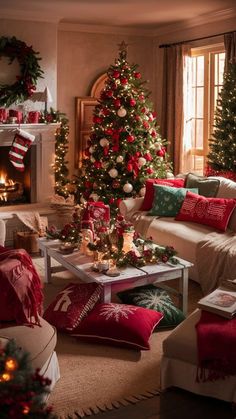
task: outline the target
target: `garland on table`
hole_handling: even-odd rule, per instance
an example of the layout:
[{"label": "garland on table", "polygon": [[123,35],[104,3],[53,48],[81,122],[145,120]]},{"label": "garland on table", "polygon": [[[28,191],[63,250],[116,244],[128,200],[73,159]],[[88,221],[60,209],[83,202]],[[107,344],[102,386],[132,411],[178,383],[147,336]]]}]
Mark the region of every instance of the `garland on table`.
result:
[{"label": "garland on table", "polygon": [[56,419],[57,416],[52,413],[52,409],[46,405],[45,398],[50,391],[49,387],[51,382],[48,378],[44,378],[39,372],[39,370],[32,370],[29,359],[29,354],[18,348],[14,340],[10,340],[5,347],[0,346],[0,415],[1,419],[6,419],[13,418],[22,419],[26,417],[34,419],[37,418],[41,418]]},{"label": "garland on table", "polygon": [[0,58],[4,56],[9,58],[9,66],[16,58],[20,66],[20,74],[16,76],[16,81],[12,84],[0,84],[0,106],[8,107],[12,104],[22,102],[28,99],[33,93],[36,88],[37,79],[42,77],[44,71],[40,68],[39,61],[42,58],[38,57],[38,53],[33,50],[32,46],[27,46],[25,42],[21,41],[14,37],[9,38],[4,36],[0,38]]}]

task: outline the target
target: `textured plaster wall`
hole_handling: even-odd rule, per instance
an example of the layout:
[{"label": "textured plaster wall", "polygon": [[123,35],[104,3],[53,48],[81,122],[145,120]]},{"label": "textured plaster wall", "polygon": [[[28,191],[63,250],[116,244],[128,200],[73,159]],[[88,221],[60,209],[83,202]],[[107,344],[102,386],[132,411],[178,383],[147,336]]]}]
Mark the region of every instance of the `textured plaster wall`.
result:
[{"label": "textured plaster wall", "polygon": [[[39,64],[44,72],[44,78],[38,80],[37,87],[37,91],[43,91],[47,85],[48,86],[52,95],[53,101],[52,106],[57,107],[57,24],[53,23],[11,20],[5,19],[0,19],[0,36],[6,36],[10,37],[14,36],[20,40],[25,42],[28,46],[32,46],[35,51],[40,53],[38,54],[42,59]],[[37,109],[44,109],[44,103],[32,104],[33,108],[37,107]],[[27,102],[27,106],[29,106],[28,101]]]},{"label": "textured plaster wall", "polygon": [[152,93],[154,89],[153,58],[153,44],[150,38],[127,36],[108,34],[88,33],[59,30],[58,35],[58,107],[67,114],[70,122],[69,149],[70,172],[75,172],[74,164],[76,151],[75,144],[75,97],[89,96],[92,85],[99,75],[104,74],[118,56],[118,44],[124,40],[128,45],[128,54],[127,58],[129,63],[134,63],[139,65],[139,71],[141,72],[143,79],[149,82],[145,85]]}]

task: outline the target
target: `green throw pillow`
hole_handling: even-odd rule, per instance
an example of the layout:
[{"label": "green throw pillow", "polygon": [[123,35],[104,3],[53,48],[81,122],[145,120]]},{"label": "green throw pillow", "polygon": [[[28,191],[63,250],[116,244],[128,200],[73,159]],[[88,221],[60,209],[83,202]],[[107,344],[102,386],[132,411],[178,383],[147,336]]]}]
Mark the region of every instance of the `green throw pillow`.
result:
[{"label": "green throw pillow", "polygon": [[195,174],[191,173],[189,173],[186,178],[185,188],[198,188],[199,192],[199,196],[200,195],[207,197],[216,197],[219,187],[220,183],[220,179],[213,179],[202,176],[199,176]]},{"label": "green throw pillow", "polygon": [[178,214],[187,192],[188,191],[198,194],[198,188],[181,188],[171,187],[155,184],[154,185],[154,196],[153,205],[150,212],[147,214],[150,215],[155,216],[174,217]]},{"label": "green throw pillow", "polygon": [[174,327],[184,320],[185,316],[181,310],[175,306],[171,298],[168,293],[164,290],[160,288],[153,285],[147,285],[145,286],[137,287],[133,289],[122,291],[117,294],[120,299],[122,303],[129,304],[150,309],[160,312],[164,314],[163,318],[157,327]]}]

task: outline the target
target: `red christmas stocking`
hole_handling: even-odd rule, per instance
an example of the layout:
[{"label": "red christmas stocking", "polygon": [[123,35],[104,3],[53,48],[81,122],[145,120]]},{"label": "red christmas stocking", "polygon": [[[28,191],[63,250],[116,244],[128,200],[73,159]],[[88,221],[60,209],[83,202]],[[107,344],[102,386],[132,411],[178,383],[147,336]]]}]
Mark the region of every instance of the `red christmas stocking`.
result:
[{"label": "red christmas stocking", "polygon": [[26,153],[30,147],[35,138],[35,136],[28,133],[27,132],[20,129],[17,129],[17,133],[16,133],[12,144],[11,149],[9,152],[9,157],[11,162],[16,169],[20,171],[24,171],[25,165],[24,167],[23,159]]}]

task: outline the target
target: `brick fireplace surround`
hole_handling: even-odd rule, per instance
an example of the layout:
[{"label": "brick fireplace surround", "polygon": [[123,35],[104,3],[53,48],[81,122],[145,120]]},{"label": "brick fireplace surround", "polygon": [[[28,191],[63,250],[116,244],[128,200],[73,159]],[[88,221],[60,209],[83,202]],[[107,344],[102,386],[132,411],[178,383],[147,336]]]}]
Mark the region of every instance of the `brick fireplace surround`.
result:
[{"label": "brick fireplace surround", "polygon": [[[53,124],[24,124],[20,126],[21,129],[35,136],[35,139],[31,147],[35,147],[36,152],[34,153],[35,157],[34,166],[35,164],[34,175],[35,179],[32,179],[34,194],[33,202],[29,203],[5,206],[0,206],[0,218],[4,220],[6,224],[6,240],[5,245],[12,246],[15,232],[25,230],[27,229],[22,223],[17,216],[17,212],[37,212],[42,216],[47,216],[49,224],[54,223],[55,211],[50,206],[50,200],[54,193],[54,178],[53,165],[55,157],[55,131],[59,124],[55,123]],[[2,146],[11,146],[17,125],[5,124],[0,126],[0,154]]]}]

